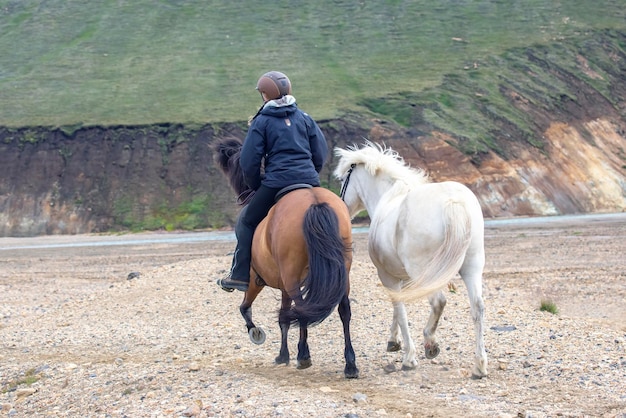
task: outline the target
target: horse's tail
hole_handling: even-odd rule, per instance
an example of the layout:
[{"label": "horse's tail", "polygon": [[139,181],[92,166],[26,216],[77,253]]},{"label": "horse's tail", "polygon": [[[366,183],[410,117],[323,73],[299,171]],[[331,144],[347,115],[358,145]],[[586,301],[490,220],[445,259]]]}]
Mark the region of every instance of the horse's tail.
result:
[{"label": "horse's tail", "polygon": [[305,323],[310,326],[318,324],[328,317],[346,294],[348,287],[349,273],[346,267],[345,254],[350,249],[345,246],[340,233],[338,217],[332,208],[326,203],[311,205],[305,214],[303,226],[304,234],[308,250],[309,266],[309,271],[302,285],[302,300],[287,313],[287,317],[292,324],[296,322]]},{"label": "horse's tail", "polygon": [[445,205],[443,212],[444,218],[444,238],[443,242],[425,268],[417,275],[408,279],[401,291],[390,291],[391,296],[394,301],[413,302],[444,288],[460,269],[464,261],[471,239],[471,221],[470,216],[464,204],[457,201],[452,201]]}]

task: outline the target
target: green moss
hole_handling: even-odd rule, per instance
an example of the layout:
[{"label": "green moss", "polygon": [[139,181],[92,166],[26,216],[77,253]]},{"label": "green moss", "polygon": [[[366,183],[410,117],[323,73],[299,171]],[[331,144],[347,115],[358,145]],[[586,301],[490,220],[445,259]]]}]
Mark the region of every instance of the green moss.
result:
[{"label": "green moss", "polygon": [[73,136],[76,132],[82,128],[84,126],[80,123],[76,123],[78,124],[60,126],[58,129],[65,135],[69,137]]},{"label": "green moss", "polygon": [[20,142],[25,143],[35,144],[45,139],[45,134],[35,128],[31,129],[26,129],[21,132]]},{"label": "green moss", "polygon": [[179,230],[191,230],[211,228],[221,228],[226,224],[225,215],[216,210],[212,204],[212,198],[209,194],[195,197],[176,206],[163,202],[155,205],[145,213],[134,209],[135,203],[131,197],[123,197],[117,200],[114,205],[114,223],[119,227],[136,232],[147,230],[164,230],[168,231]]},{"label": "green moss", "polygon": [[72,154],[71,148],[67,146],[62,146],[59,150],[59,154],[60,154],[65,164],[67,165],[70,158],[71,158]]}]

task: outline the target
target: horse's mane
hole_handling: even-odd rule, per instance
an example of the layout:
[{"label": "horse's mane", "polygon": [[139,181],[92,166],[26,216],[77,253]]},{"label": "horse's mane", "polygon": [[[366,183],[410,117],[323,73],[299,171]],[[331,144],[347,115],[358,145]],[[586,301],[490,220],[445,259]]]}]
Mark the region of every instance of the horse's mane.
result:
[{"label": "horse's mane", "polygon": [[227,177],[232,188],[241,200],[243,195],[250,192],[250,190],[246,184],[243,177],[243,173],[241,169],[239,160],[242,146],[242,142],[236,138],[227,138],[217,143],[215,150],[216,153],[215,160],[222,171]]},{"label": "horse's mane", "polygon": [[345,149],[335,148],[335,155],[340,157],[336,168],[333,174],[338,178],[342,178],[348,171],[352,165],[362,165],[372,176],[387,175],[393,180],[398,181],[402,181],[408,184],[423,183],[428,183],[430,180],[426,172],[419,168],[413,168],[406,164],[404,160],[397,152],[390,148],[366,140],[363,146],[360,148],[356,145],[349,146]]}]

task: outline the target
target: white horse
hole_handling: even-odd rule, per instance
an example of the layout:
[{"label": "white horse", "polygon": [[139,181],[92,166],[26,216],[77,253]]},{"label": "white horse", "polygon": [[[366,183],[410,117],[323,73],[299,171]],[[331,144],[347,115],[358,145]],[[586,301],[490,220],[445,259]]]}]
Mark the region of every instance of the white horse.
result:
[{"label": "white horse", "polygon": [[415,346],[409,331],[404,302],[412,302],[427,296],[432,309],[427,323],[423,331],[426,358],[435,358],[440,351],[434,334],[447,300],[441,290],[459,272],[467,288],[476,339],[475,362],[472,372],[474,378],[481,378],[487,375],[487,357],[484,345],[484,303],[482,297],[482,275],[485,262],[484,241],[484,222],[481,207],[475,195],[464,185],[452,181],[433,183],[423,170],[410,168],[396,152],[368,141],[361,149],[355,146],[345,149],[335,148],[335,154],[339,159],[334,175],[342,181],[341,195],[353,217],[366,208],[370,218],[368,251],[382,283],[390,293],[394,311],[387,351],[396,351],[400,349],[399,330],[406,346],[402,364],[404,370],[417,367]]}]

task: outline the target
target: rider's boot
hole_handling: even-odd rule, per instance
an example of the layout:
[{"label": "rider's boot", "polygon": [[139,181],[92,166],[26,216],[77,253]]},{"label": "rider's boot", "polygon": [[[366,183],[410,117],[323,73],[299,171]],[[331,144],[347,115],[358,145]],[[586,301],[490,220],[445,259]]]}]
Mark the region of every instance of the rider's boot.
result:
[{"label": "rider's boot", "polygon": [[254,233],[254,228],[250,228],[242,222],[237,222],[235,230],[238,241],[233,258],[232,266],[229,275],[223,279],[219,279],[217,283],[224,290],[230,292],[234,290],[247,291],[249,286],[252,240]]}]

